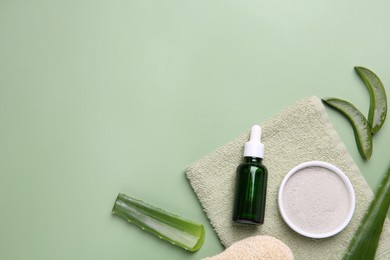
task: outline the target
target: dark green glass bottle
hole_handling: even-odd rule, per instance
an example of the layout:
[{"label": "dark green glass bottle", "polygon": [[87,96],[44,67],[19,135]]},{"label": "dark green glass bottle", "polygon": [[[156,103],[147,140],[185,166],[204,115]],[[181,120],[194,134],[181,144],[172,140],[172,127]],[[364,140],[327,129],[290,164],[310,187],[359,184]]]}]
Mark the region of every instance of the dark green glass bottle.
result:
[{"label": "dark green glass bottle", "polygon": [[264,220],[266,199],[267,182],[268,172],[266,168],[262,163],[262,159],[264,154],[264,145],[260,142],[261,130],[260,126],[256,125],[252,127],[250,140],[245,144],[244,157],[244,162],[238,166],[236,176],[236,182],[234,206],[233,221],[246,224],[263,224]]}]

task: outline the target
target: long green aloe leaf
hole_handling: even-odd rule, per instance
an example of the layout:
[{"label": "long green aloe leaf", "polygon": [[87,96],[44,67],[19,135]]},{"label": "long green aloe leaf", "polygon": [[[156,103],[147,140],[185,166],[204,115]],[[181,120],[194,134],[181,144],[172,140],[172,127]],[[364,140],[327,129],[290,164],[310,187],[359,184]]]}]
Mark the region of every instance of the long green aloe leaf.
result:
[{"label": "long green aloe leaf", "polygon": [[370,123],[372,135],[378,132],[382,126],[385,120],[387,113],[387,99],[385,89],[381,81],[377,75],[373,72],[367,68],[355,66],[354,68],[365,84],[369,92],[370,96],[370,105],[368,117],[368,123]]},{"label": "long green aloe leaf", "polygon": [[205,230],[203,225],[165,211],[159,208],[147,204],[140,200],[135,199],[124,194],[119,194],[112,209],[112,213],[117,215],[132,223],[136,224],[144,230],[148,231],[162,239],[192,252],[199,250],[204,242]]},{"label": "long green aloe leaf", "polygon": [[348,119],[352,126],[354,131],[356,143],[359,151],[362,157],[367,160],[371,157],[372,153],[372,138],[371,129],[366,119],[363,115],[357,108],[347,101],[336,98],[325,98],[321,100],[327,105],[335,109],[345,116]]},{"label": "long green aloe leaf", "polygon": [[374,198],[361,222],[361,223],[352,240],[343,259],[346,260],[371,260],[375,259],[375,256],[383,226],[390,204],[390,167],[382,180]]}]

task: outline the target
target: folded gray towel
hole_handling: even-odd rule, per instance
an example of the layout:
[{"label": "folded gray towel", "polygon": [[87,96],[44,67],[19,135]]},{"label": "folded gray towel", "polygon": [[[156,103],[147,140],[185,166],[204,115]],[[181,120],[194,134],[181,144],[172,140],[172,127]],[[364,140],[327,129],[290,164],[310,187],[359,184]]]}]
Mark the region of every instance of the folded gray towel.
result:
[{"label": "folded gray towel", "polygon": [[[189,180],[211,223],[222,243],[226,248],[234,242],[255,235],[269,235],[280,239],[290,247],[296,259],[341,259],[361,220],[373,196],[372,192],[366,181],[334,129],[319,98],[311,97],[300,101],[262,124],[262,141],[265,146],[265,155],[263,163],[269,171],[265,219],[265,224],[257,226],[246,226],[232,223],[232,205],[234,193],[236,167],[241,163],[244,143],[248,140],[249,131],[191,165],[186,171],[186,175]],[[324,239],[312,239],[301,236],[290,229],[283,221],[278,211],[277,200],[278,189],[285,175],[295,166],[303,162],[315,160],[325,161],[333,164],[345,172],[350,179],[354,187],[356,195],[356,206],[354,215],[349,225],[340,233],[332,237]],[[386,221],[377,253],[377,259],[390,259],[390,231],[388,220]]]}]

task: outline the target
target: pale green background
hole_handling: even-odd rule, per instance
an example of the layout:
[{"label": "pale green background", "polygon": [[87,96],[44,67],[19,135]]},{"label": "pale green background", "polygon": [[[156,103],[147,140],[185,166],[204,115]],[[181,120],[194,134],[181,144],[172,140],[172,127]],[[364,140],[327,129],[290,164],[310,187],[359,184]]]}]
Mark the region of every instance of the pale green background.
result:
[{"label": "pale green background", "polygon": [[[249,129],[253,123],[260,123],[303,97],[314,95],[321,97],[334,96],[349,100],[367,114],[369,102],[368,92],[354,71],[353,66],[362,65],[372,69],[379,75],[390,94],[390,50],[389,17],[390,1],[314,1],[310,0],[258,1],[188,1],[178,0],[162,1],[134,0],[90,1],[30,1],[0,0],[0,259],[198,259],[218,253],[222,248],[184,175],[184,170],[188,165]],[[111,208],[118,192],[123,192],[170,211],[205,224],[207,235],[203,248],[194,254],[170,245],[111,215]],[[371,186],[375,188],[389,164],[390,122],[386,123],[374,140],[374,152],[370,162],[364,162],[358,154],[351,128],[340,115],[328,110],[332,121],[351,154]]]}]

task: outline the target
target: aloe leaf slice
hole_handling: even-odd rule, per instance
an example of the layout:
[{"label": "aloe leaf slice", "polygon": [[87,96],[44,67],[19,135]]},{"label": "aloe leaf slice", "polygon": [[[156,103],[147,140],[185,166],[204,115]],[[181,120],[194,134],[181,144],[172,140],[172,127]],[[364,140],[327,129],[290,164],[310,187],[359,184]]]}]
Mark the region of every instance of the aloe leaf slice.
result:
[{"label": "aloe leaf slice", "polygon": [[165,211],[161,209],[145,203],[143,201],[135,199],[124,194],[119,194],[112,209],[112,213],[117,215],[151,233],[162,239],[192,252],[199,250],[204,242],[205,234],[205,230],[203,225],[181,217]]},{"label": "aloe leaf slice", "polygon": [[348,119],[352,126],[354,131],[356,143],[359,151],[362,157],[367,160],[371,157],[372,153],[372,138],[371,129],[365,117],[357,108],[347,101],[335,98],[325,98],[322,99],[325,104],[335,109],[345,116]]},{"label": "aloe leaf slice", "polygon": [[370,205],[360,224],[343,258],[345,260],[375,259],[375,256],[383,226],[390,204],[390,167],[381,182],[373,200]]},{"label": "aloe leaf slice", "polygon": [[357,67],[354,67],[356,71],[363,81],[368,89],[370,96],[370,106],[368,118],[368,123],[370,124],[372,135],[378,132],[382,126],[385,120],[387,113],[387,99],[385,89],[381,81],[377,75],[373,72],[367,68],[355,66]]}]

